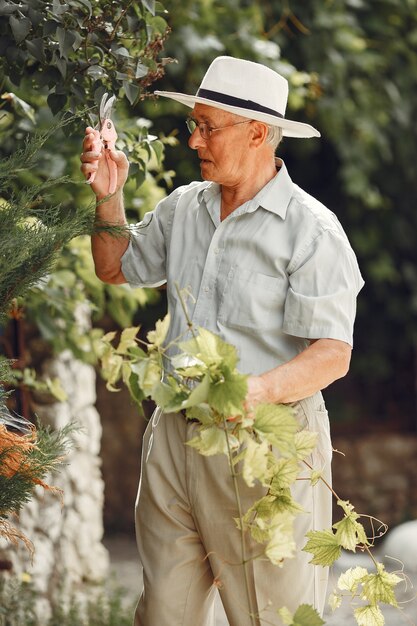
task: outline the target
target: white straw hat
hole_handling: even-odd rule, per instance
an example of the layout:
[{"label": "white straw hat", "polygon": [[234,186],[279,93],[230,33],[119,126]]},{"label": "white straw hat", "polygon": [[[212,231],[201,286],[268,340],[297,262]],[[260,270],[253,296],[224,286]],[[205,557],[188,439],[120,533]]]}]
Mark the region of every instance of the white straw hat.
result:
[{"label": "white straw hat", "polygon": [[210,65],[195,96],[175,92],[155,91],[155,94],[173,99],[191,108],[197,103],[208,105],[251,119],[282,128],[284,136],[301,138],[320,137],[320,132],[308,124],[284,118],[288,96],[288,81],[281,75],[264,65],[250,61],[226,56],[218,56]]}]

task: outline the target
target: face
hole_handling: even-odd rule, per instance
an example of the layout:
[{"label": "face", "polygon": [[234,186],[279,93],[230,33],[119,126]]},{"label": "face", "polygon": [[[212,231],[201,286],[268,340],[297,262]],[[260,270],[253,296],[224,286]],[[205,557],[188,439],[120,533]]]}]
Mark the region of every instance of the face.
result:
[{"label": "face", "polygon": [[198,123],[205,122],[209,127],[216,128],[225,126],[229,127],[211,133],[210,138],[205,141],[197,128],[191,136],[188,143],[191,148],[197,151],[200,161],[202,179],[216,182],[226,186],[236,186],[245,178],[251,168],[249,156],[250,122],[229,126],[237,122],[244,122],[245,118],[206,105],[196,104],[190,116]]}]

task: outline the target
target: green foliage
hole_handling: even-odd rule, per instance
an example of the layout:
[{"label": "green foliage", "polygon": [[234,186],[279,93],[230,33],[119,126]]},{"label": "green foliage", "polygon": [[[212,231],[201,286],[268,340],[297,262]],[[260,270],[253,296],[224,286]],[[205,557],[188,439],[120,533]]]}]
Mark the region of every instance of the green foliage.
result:
[{"label": "green foliage", "polygon": [[18,87],[23,79],[29,77],[34,89],[49,89],[48,104],[54,114],[69,108],[73,112],[87,104],[98,103],[104,91],[109,89],[115,93],[123,92],[131,104],[137,101],[147,87],[162,74],[165,61],[157,61],[157,55],[161,50],[168,25],[162,16],[163,8],[160,3],[142,1],[133,3],[125,0],[117,3],[107,0],[96,2],[72,0],[48,2],[44,0],[26,0],[18,4],[8,0],[3,0],[0,9],[1,71]]},{"label": "green foliage", "polygon": [[382,563],[376,563],[376,572],[370,574],[364,567],[359,567],[351,568],[339,576],[337,583],[337,587],[333,592],[330,599],[330,604],[334,610],[341,604],[343,595],[347,594],[353,599],[358,598],[366,604],[355,609],[354,613],[358,626],[382,626],[385,622],[382,612],[378,604],[384,603],[397,607],[398,605],[395,595],[395,587],[403,580],[403,576],[386,572]]},{"label": "green foliage", "polygon": [[[183,412],[185,419],[197,420],[199,424],[195,435],[187,444],[203,455],[225,454],[228,458],[234,480],[240,474],[250,488],[257,482],[265,486],[265,494],[235,520],[242,534],[249,533],[262,547],[262,556],[281,568],[286,559],[295,557],[296,548],[293,533],[295,517],[305,511],[292,497],[291,488],[297,480],[303,479],[306,465],[312,473],[311,484],[321,480],[320,471],[312,467],[307,460],[316,445],[316,434],[301,430],[289,406],[261,404],[248,413],[244,403],[247,390],[246,377],[237,371],[236,349],[208,330],[189,326],[191,337],[185,341],[179,339],[171,343],[176,345],[178,352],[173,358],[167,355],[164,343],[169,327],[168,315],[147,336],[147,342],[137,340],[138,327],[125,328],[115,346],[116,333],[109,333],[103,338],[101,354],[102,373],[110,390],[117,391],[116,385],[121,378],[138,404],[145,398],[151,398],[165,411]],[[368,552],[377,569],[375,574],[363,568],[347,572],[339,578],[339,590],[333,593],[332,606],[336,608],[341,602],[340,590],[347,590],[352,597],[358,596],[369,604],[354,611],[358,625],[377,626],[380,602],[397,606],[394,590],[401,577],[385,572],[383,565],[376,562],[369,549],[371,545],[359,516],[349,502],[338,499],[344,517],[330,529],[308,532],[306,546],[302,549],[312,554],[311,564],[327,567],[339,558],[343,548],[355,551],[358,547]],[[294,626],[320,625],[324,623],[312,607],[302,605],[293,616],[284,608],[279,612],[284,623]],[[236,498],[240,502],[238,486],[235,480]]]},{"label": "green foliage", "polygon": [[281,618],[285,626],[322,626],[325,622],[320,617],[315,609],[308,605],[304,604],[299,606],[293,616],[285,607],[278,611]]},{"label": "green foliage", "polygon": [[133,607],[126,607],[123,601],[123,589],[109,590],[100,588],[95,590],[97,597],[91,599],[85,604],[75,598],[68,599],[59,591],[52,607],[52,613],[47,622],[41,620],[36,614],[36,599],[38,593],[29,575],[23,574],[20,580],[16,577],[10,578],[0,576],[0,626],[130,626]]}]

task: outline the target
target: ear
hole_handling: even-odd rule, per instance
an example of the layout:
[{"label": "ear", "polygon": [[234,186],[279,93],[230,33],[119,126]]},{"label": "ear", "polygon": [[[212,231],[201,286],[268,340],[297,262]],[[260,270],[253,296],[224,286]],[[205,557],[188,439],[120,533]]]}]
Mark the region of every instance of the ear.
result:
[{"label": "ear", "polygon": [[268,129],[267,125],[259,121],[253,120],[251,124],[251,128],[252,132],[251,142],[254,147],[259,147],[265,143],[268,133]]}]

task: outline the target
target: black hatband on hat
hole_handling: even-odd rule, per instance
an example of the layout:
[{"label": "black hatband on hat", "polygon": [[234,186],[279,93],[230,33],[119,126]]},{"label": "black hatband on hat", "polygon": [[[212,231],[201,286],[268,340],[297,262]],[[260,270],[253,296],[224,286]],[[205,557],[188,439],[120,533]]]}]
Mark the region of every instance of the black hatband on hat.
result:
[{"label": "black hatband on hat", "polygon": [[249,110],[256,111],[272,115],[280,118],[284,118],[283,115],[276,111],[250,100],[246,100],[218,92],[206,89],[200,89],[196,92],[196,97],[203,97],[226,105],[240,107]]}]

